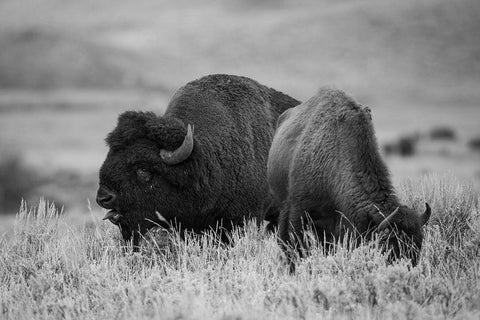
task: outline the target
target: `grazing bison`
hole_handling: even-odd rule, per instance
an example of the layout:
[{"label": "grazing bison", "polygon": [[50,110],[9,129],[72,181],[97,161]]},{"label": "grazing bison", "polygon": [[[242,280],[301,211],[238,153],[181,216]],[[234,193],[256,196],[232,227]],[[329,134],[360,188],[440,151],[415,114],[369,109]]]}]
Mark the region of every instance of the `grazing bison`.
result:
[{"label": "grazing bison", "polygon": [[[387,169],[379,154],[369,109],[359,105],[342,91],[331,89],[321,89],[318,94],[299,106],[287,110],[279,117],[276,131],[269,154],[268,163],[268,182],[276,205],[281,208],[279,220],[279,237],[284,250],[292,245],[297,248],[302,256],[304,221],[311,219],[321,241],[331,242],[344,236],[347,230],[361,236],[360,238],[368,239],[378,231],[391,251],[391,259],[399,257],[410,257],[414,266],[417,262],[423,239],[421,228],[429,219],[431,211],[428,205],[424,213],[419,215],[411,209],[401,204],[392,187]],[[295,267],[291,259],[291,267]]]},{"label": "grazing bison", "polygon": [[117,127],[108,136],[106,140],[110,148],[108,155],[100,170],[97,201],[100,206],[110,210],[104,218],[118,225],[125,240],[130,240],[132,236],[134,245],[138,244],[139,236],[150,228],[157,225],[168,227],[173,224],[184,230],[199,232],[211,227],[222,227],[226,229],[242,223],[244,219],[252,217],[261,218],[266,205],[270,201],[266,173],[267,158],[275,128],[277,117],[285,110],[299,104],[297,100],[245,77],[226,75],[210,75],[189,83],[177,91],[170,102],[163,117],[150,112],[125,112],[119,116]]}]

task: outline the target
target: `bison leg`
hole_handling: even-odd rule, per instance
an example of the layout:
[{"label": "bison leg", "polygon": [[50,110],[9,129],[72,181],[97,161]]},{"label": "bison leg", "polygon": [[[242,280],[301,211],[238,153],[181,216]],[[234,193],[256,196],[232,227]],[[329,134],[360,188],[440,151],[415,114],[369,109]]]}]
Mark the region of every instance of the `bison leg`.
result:
[{"label": "bison leg", "polygon": [[289,206],[285,205],[280,212],[278,224],[278,236],[280,247],[285,251],[286,251],[291,242],[290,236],[289,233],[289,224],[290,226],[289,217]]},{"label": "bison leg", "polygon": [[280,213],[279,222],[279,239],[280,245],[287,258],[287,262],[289,263],[291,273],[295,272],[295,262],[297,255],[301,258],[303,255],[303,251],[305,247],[303,236],[304,235],[303,224],[305,217],[303,210],[293,210],[288,204],[285,205]]},{"label": "bison leg", "polygon": [[274,233],[278,227],[278,224],[280,212],[277,206],[272,201],[269,205],[264,214],[264,220],[268,221],[268,223],[265,229],[269,233]]},{"label": "bison leg", "polygon": [[339,214],[333,210],[317,211],[313,210],[315,211],[311,211],[312,215],[317,218],[312,221],[313,226],[315,233],[316,238],[318,242],[323,248],[324,252],[328,254],[333,252],[335,245],[336,241],[340,234],[339,230],[340,218]]}]

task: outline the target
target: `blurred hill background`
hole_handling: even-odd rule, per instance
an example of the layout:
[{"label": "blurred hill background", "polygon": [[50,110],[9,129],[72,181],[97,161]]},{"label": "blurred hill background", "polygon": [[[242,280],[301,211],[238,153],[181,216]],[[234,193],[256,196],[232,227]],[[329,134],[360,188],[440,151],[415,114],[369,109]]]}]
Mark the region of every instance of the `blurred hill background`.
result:
[{"label": "blurred hill background", "polygon": [[103,138],[114,128],[119,112],[132,109],[151,110],[161,114],[175,90],[189,81],[211,73],[227,73],[247,76],[303,101],[313,95],[320,86],[329,85],[343,89],[371,108],[379,142],[396,183],[429,172],[451,172],[480,186],[480,2],[476,0],[364,0],[276,1],[272,0],[176,1],[146,0],[134,1],[0,0],[0,212],[16,212],[22,197],[34,203],[43,195],[65,206],[66,211],[87,213],[87,198],[94,202],[97,182],[97,172],[107,152]]}]

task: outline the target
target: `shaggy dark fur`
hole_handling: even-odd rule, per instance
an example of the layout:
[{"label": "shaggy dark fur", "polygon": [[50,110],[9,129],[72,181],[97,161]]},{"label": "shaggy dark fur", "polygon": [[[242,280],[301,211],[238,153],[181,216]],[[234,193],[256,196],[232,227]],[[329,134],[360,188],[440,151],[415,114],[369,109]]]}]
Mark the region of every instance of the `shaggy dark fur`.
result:
[{"label": "shaggy dark fur", "polygon": [[[112,222],[119,224],[124,239],[129,240],[133,234],[134,245],[138,243],[138,232],[142,233],[157,224],[164,226],[175,225],[181,229],[199,232],[211,227],[222,226],[227,229],[242,223],[245,218],[263,218],[263,211],[270,200],[266,175],[267,156],[274,132],[277,118],[283,111],[299,104],[299,101],[247,78],[229,75],[211,75],[191,82],[178,90],[171,100],[163,117],[150,112],[126,112],[120,115],[117,127],[108,135],[107,140],[110,150],[100,172],[100,186],[97,196],[99,204],[117,213],[120,218]],[[194,147],[190,156],[184,161],[175,165],[164,164],[160,156],[160,149],[174,150],[182,144],[188,123],[194,128]]]},{"label": "shaggy dark fur", "polygon": [[[330,242],[343,236],[347,230],[370,239],[372,232],[385,218],[399,206],[399,211],[391,225],[396,237],[387,236],[388,247],[393,249],[393,256],[409,256],[416,265],[418,253],[422,244],[422,217],[409,208],[401,205],[392,187],[388,171],[379,154],[369,109],[359,105],[342,91],[331,89],[321,89],[318,94],[306,102],[283,113],[279,118],[268,161],[268,181],[277,206],[281,208],[279,223],[279,237],[285,248],[291,245],[300,249],[302,245],[303,232],[306,213],[313,222],[320,240]],[[290,230],[295,235],[291,239]]]}]

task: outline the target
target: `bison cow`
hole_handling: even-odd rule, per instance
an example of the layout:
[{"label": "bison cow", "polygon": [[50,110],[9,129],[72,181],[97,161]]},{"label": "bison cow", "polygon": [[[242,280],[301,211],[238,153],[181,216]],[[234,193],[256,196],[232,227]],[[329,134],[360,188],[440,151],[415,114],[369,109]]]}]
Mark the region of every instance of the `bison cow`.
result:
[{"label": "bison cow", "polygon": [[426,211],[421,215],[401,204],[392,187],[387,168],[380,156],[371,119],[370,110],[361,106],[343,92],[339,90],[323,88],[312,98],[299,106],[287,110],[279,117],[276,131],[269,154],[267,175],[270,188],[276,206],[280,207],[279,226],[279,239],[289,258],[293,269],[294,265],[291,247],[297,248],[301,256],[305,245],[303,233],[306,221],[311,221],[320,241],[327,246],[348,234],[359,235],[357,239],[370,239],[377,233],[387,249],[391,249],[389,259],[404,257],[411,258],[412,264],[416,266],[423,239],[421,228],[429,219],[431,212],[430,207],[426,203]]},{"label": "bison cow", "polygon": [[266,206],[270,200],[266,175],[267,157],[275,129],[276,120],[283,111],[299,104],[297,100],[248,78],[229,75],[210,75],[186,84],[175,93],[162,117],[150,112],[139,112],[129,111],[120,115],[117,126],[108,136],[106,140],[110,150],[100,170],[97,201],[100,206],[110,210],[104,218],[119,226],[123,237],[127,241],[133,237],[134,246],[138,245],[140,235],[152,227],[159,225],[165,227],[175,225],[181,230],[200,232],[211,227],[227,230],[249,218],[261,218]]}]

